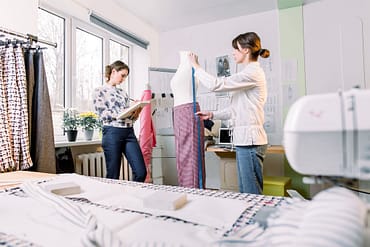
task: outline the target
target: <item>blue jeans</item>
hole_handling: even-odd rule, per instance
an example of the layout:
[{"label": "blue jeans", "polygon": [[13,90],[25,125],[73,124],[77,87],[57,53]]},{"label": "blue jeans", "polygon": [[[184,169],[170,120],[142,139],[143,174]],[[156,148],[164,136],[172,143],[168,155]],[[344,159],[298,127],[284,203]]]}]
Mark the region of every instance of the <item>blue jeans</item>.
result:
[{"label": "blue jeans", "polygon": [[106,163],[107,178],[118,179],[120,173],[122,153],[124,154],[132,169],[133,176],[133,180],[138,182],[142,182],[145,180],[147,172],[146,173],[146,168],[142,153],[133,128],[124,128],[109,126],[104,126],[103,129],[102,145],[104,152]]},{"label": "blue jeans", "polygon": [[264,161],[267,145],[255,145],[253,146],[236,146],[236,155],[238,176],[239,192],[243,193],[262,194],[263,186],[263,159]]}]

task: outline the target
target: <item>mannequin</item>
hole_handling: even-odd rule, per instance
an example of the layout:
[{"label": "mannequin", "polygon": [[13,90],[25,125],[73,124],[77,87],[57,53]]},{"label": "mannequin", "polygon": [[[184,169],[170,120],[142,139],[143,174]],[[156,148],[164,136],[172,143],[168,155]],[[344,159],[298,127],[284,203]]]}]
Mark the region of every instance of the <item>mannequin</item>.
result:
[{"label": "mannequin", "polygon": [[[174,98],[174,130],[176,150],[176,161],[179,186],[195,188],[204,188],[205,182],[204,144],[204,125],[203,121],[195,117],[193,99],[192,71],[192,67],[189,61],[188,56],[189,52],[185,51],[180,51],[180,64],[175,74],[171,80],[171,87]],[[202,173],[202,185],[199,185],[199,179],[198,166],[200,162]],[[196,111],[200,111],[199,103],[196,103]],[[200,134],[200,141],[198,138],[199,134],[199,130],[202,130]],[[197,83],[195,83],[195,92],[197,87]]]},{"label": "mannequin", "polygon": [[[171,80],[171,88],[174,95],[174,107],[180,105],[193,102],[192,83],[192,67],[189,61],[188,56],[189,51],[180,51],[180,63],[178,68],[175,74]],[[196,81],[195,85],[197,90],[198,85],[198,81]]]}]

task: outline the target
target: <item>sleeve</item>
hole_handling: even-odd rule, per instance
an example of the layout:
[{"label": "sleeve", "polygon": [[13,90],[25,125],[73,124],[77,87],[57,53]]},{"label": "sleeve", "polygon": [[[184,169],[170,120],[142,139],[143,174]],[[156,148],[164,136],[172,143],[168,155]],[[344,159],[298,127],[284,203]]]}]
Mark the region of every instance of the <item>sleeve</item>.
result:
[{"label": "sleeve", "polygon": [[228,77],[222,77],[218,78],[208,73],[202,68],[195,69],[195,75],[204,86],[210,90],[216,92],[229,91],[233,91],[241,89],[248,89],[252,88],[256,86],[256,79],[250,74],[248,68],[240,72],[235,74]]},{"label": "sleeve", "polygon": [[223,120],[227,120],[231,118],[231,111],[230,107],[226,107],[228,108],[222,109],[223,110],[213,112],[213,119]]}]

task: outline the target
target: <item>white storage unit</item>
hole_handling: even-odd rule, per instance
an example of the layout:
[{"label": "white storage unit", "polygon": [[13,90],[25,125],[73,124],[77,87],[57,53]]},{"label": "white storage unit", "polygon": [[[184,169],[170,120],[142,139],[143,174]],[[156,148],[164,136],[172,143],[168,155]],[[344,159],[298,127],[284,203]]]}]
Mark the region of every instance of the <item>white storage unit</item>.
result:
[{"label": "white storage unit", "polygon": [[163,178],[162,159],[162,148],[164,148],[160,145],[157,145],[157,146],[153,148],[152,157],[152,174],[153,184],[158,184],[162,185],[163,183]]},{"label": "white storage unit", "polygon": [[157,135],[156,137],[157,143],[157,147],[153,149],[152,163],[153,181],[155,183],[160,183],[166,185],[178,185],[176,161],[175,141],[173,135]]}]

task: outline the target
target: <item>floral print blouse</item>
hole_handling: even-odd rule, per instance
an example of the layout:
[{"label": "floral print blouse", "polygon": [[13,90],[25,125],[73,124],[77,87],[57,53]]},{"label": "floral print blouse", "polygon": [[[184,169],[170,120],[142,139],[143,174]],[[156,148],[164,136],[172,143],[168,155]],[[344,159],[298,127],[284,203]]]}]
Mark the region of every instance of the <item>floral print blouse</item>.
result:
[{"label": "floral print blouse", "polygon": [[95,110],[99,117],[103,122],[110,122],[116,120],[117,116],[126,108],[129,107],[129,97],[127,93],[122,88],[118,88],[108,84],[106,84],[94,90],[94,98],[93,102]]}]

